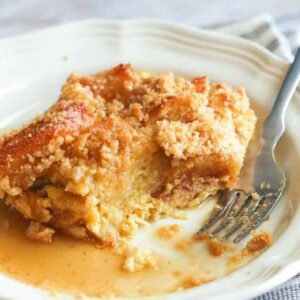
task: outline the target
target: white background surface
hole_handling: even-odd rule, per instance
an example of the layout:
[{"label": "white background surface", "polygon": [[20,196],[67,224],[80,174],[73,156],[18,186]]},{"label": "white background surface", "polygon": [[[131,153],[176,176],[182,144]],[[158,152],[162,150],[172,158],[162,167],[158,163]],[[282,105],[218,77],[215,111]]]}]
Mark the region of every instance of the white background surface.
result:
[{"label": "white background surface", "polygon": [[241,19],[263,13],[269,13],[275,17],[279,17],[278,21],[288,14],[289,18],[293,18],[296,25],[300,26],[300,19],[298,14],[300,11],[300,0],[0,0],[0,37],[8,36],[41,28],[55,24],[74,20],[97,17],[106,18],[139,18],[144,17],[157,18],[161,18],[194,25],[201,25],[233,20]]}]

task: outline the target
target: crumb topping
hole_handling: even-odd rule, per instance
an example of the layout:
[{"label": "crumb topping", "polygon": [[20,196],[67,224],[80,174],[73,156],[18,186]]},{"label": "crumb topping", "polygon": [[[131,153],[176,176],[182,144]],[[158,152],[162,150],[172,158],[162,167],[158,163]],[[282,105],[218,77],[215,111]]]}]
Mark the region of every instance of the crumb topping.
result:
[{"label": "crumb topping", "polygon": [[251,237],[247,243],[246,247],[233,256],[229,257],[227,262],[228,266],[231,270],[235,270],[241,263],[244,260],[251,257],[251,256],[255,256],[266,249],[271,246],[273,239],[271,234],[267,232],[262,232],[260,233],[256,233]]},{"label": "crumb topping", "polygon": [[[176,76],[171,72],[158,74],[136,71],[128,64],[121,64],[109,70],[86,76],[72,74],[63,86],[58,101],[46,112],[28,125],[5,136],[0,139],[0,198],[20,212],[25,218],[35,221],[48,228],[58,228],[79,238],[101,240],[105,245],[116,246],[121,239],[130,238],[140,225],[163,216],[180,216],[179,208],[196,206],[209,194],[221,188],[232,188],[237,181],[243,162],[246,149],[254,129],[256,118],[243,88],[234,88],[222,83],[210,83],[207,77],[196,77],[190,81]],[[31,225],[28,235],[44,238],[36,225]]]}]

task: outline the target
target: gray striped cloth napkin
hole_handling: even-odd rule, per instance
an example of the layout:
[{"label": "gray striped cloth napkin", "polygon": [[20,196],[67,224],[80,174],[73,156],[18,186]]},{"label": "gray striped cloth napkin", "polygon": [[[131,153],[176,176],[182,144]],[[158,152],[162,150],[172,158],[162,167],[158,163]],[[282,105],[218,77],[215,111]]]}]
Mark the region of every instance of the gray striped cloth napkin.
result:
[{"label": "gray striped cloth napkin", "polygon": [[[270,15],[262,15],[244,21],[210,25],[205,27],[205,28],[248,39],[261,45],[276,54],[290,61],[293,59],[293,54],[300,45],[300,12],[297,14],[282,16],[277,19],[273,19]],[[276,289],[258,297],[252,300],[300,300],[300,273],[299,275],[290,280]],[[294,22],[296,18],[298,22]]]},{"label": "gray striped cloth napkin", "polygon": [[300,45],[300,10],[298,13],[281,16],[275,19],[268,15],[261,15],[247,20],[235,22],[215,24],[206,26],[204,28],[244,38],[257,43],[278,55],[290,61],[291,61],[296,50]]}]

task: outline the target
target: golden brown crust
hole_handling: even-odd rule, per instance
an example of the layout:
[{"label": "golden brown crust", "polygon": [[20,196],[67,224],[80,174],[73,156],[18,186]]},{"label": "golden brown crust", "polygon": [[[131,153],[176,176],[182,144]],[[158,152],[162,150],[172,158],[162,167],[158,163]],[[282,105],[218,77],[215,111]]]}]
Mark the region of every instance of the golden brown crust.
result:
[{"label": "golden brown crust", "polygon": [[65,137],[70,137],[74,138],[78,136],[85,130],[93,125],[93,120],[88,116],[86,107],[81,103],[66,101],[59,101],[40,119],[12,135],[4,137],[0,145],[0,178],[8,177],[10,185],[22,188],[26,188],[33,182],[37,175],[41,173],[48,168],[63,155],[63,146],[66,144]]},{"label": "golden brown crust", "polygon": [[166,215],[174,213],[173,209],[197,204],[203,196],[220,188],[231,187],[237,182],[247,146],[254,130],[256,118],[249,105],[249,101],[242,88],[234,89],[222,83],[210,84],[206,77],[197,77],[190,81],[175,76],[171,72],[161,75],[137,72],[129,65],[121,64],[107,71],[87,76],[71,75],[63,87],[58,101],[42,116],[21,130],[14,132],[0,140],[0,198],[5,198],[7,203],[21,212],[24,217],[60,228],[77,237],[99,239],[110,245],[116,245],[121,237],[130,237],[140,223],[154,219],[162,213]]}]

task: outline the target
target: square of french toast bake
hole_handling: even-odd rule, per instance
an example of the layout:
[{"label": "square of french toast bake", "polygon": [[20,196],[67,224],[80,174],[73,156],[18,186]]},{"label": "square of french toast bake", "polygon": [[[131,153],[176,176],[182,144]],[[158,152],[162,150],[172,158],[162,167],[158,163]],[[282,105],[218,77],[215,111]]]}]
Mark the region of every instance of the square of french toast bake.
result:
[{"label": "square of french toast bake", "polygon": [[181,209],[198,205],[204,198],[220,189],[235,187],[248,144],[253,134],[256,118],[243,88],[234,88],[222,83],[210,83],[207,77],[196,77],[190,81],[176,76],[171,72],[159,74],[136,71],[128,64],[121,64],[109,70],[87,76],[71,75],[63,86],[58,100],[49,110],[21,129],[14,131],[0,139],[0,196],[6,204],[19,211],[30,223],[26,233],[29,238],[50,243],[55,230],[59,229],[79,238],[99,241],[108,246],[116,246],[119,240],[131,237],[141,224],[166,216],[176,216]]}]

